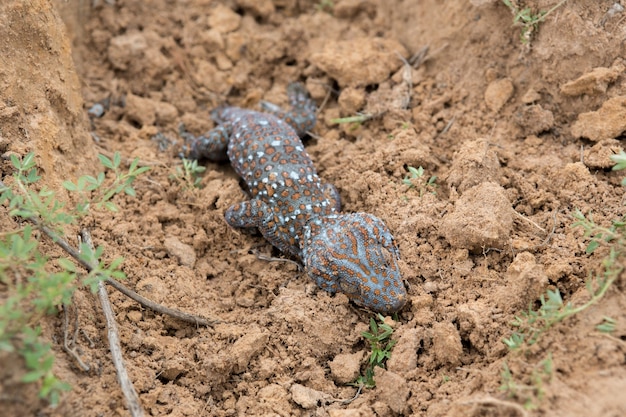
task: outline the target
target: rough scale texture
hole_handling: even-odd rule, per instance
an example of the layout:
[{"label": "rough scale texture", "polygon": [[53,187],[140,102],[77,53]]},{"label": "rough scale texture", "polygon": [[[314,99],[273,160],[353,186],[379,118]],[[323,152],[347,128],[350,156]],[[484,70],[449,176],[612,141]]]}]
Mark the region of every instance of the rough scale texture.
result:
[{"label": "rough scale texture", "polygon": [[219,125],[204,135],[196,137],[184,132],[187,156],[194,159],[205,158],[221,161],[227,154],[234,169],[247,183],[252,199],[232,206],[225,213],[226,220],[231,227],[256,227],[269,242],[281,250],[302,260],[308,273],[320,287],[331,293],[343,292],[357,304],[382,313],[390,313],[400,310],[406,302],[406,293],[397,263],[399,252],[386,225],[375,216],[363,213],[340,214],[340,200],[336,189],[331,184],[322,184],[299,137],[315,125],[315,106],[301,84],[295,82],[287,88],[291,109],[287,112],[270,103],[262,102],[263,112],[227,107],[216,109],[211,115]]}]

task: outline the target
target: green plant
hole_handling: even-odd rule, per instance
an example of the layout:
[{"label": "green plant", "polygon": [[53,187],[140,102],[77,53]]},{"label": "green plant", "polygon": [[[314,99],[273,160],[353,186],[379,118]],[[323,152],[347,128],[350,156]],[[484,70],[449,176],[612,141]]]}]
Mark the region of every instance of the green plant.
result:
[{"label": "green plant", "polygon": [[[595,223],[592,214],[586,216],[577,208],[572,214],[575,221],[571,226],[582,228],[584,232],[584,237],[590,239],[584,252],[591,254],[601,247],[606,247],[609,253],[601,261],[601,271],[599,275],[590,274],[589,278],[585,282],[590,298],[586,303],[576,307],[569,303],[565,304],[558,289],[547,291],[540,299],[540,306],[538,310],[533,310],[531,305],[528,310],[515,317],[511,324],[518,329],[508,338],[502,340],[511,350],[518,350],[526,344],[531,345],[536,343],[546,330],[557,323],[588,308],[603,298],[607,291],[623,270],[623,259],[626,252],[626,216],[612,221],[610,227],[604,227]],[[621,170],[626,169],[626,153],[622,152],[610,158],[616,163],[612,170]],[[603,322],[597,330],[607,332],[615,323],[611,319]],[[626,186],[626,177],[621,183]]]},{"label": "green plant", "polygon": [[599,332],[609,334],[615,331],[616,325],[616,320],[610,317],[604,316],[603,319],[602,323],[598,324],[596,328]]},{"label": "green plant", "polygon": [[431,193],[436,194],[434,190],[437,186],[436,182],[437,178],[436,176],[431,176],[428,180],[424,181],[424,170],[421,166],[417,168],[408,165],[407,169],[409,172],[401,182],[406,185],[411,189],[419,185],[419,196],[422,197],[426,191],[430,191]]},{"label": "green plant", "polygon": [[362,332],[362,336],[367,340],[370,345],[371,352],[368,360],[368,364],[364,375],[359,376],[353,384],[357,386],[364,386],[370,388],[375,387],[374,372],[376,366],[384,368],[386,362],[391,356],[392,347],[396,344],[396,341],[391,339],[393,332],[393,328],[384,322],[384,317],[379,313],[377,317],[380,323],[377,323],[374,317],[370,318],[370,332]]},{"label": "green plant", "polygon": [[[51,259],[41,251],[39,240],[43,234],[34,231],[43,231],[56,241],[64,235],[65,228],[87,213],[90,206],[114,210],[115,206],[108,200],[121,191],[134,196],[133,180],[146,169],[137,167],[137,159],[132,163],[127,173],[121,172],[119,154],[115,155],[112,161],[101,155],[100,160],[104,166],[114,171],[114,178],[106,184],[104,172],[95,177],[85,176],[79,178],[76,184],[67,181],[63,184],[70,190],[78,193],[80,202],[75,207],[67,207],[59,201],[55,192],[42,186],[37,189],[39,179],[34,154],[30,153],[20,160],[15,154],[10,157],[15,170],[8,185],[0,181],[0,203],[8,207],[10,215],[34,223],[3,232],[0,237],[0,349],[10,352],[17,352],[24,360],[28,371],[23,378],[23,382],[36,382],[40,384],[40,396],[47,399],[51,405],[56,405],[63,390],[69,389],[68,385],[58,380],[52,372],[54,358],[49,344],[40,340],[41,328],[36,324],[45,315],[54,313],[59,305],[70,305],[74,291],[81,286],[88,286],[94,292],[100,280],[110,278],[122,279],[125,275],[118,269],[124,258],[116,258],[108,267],[102,262],[86,276],[80,275],[73,261],[68,258]],[[93,251],[84,243],[80,248],[85,259],[100,258],[103,251],[101,247]],[[88,192],[92,192],[99,200],[88,199]]]},{"label": "green plant", "polygon": [[507,397],[523,402],[523,405],[526,410],[536,410],[545,396],[544,384],[551,381],[553,373],[553,362],[551,352],[547,357],[536,366],[534,367],[530,376],[529,384],[516,381],[507,363],[503,362],[503,368],[501,372],[501,385],[499,389],[507,395]]},{"label": "green plant", "polygon": [[[626,169],[626,152],[623,151],[625,150],[620,150],[620,154],[610,156],[611,160],[616,163],[612,168],[613,171],[623,170]],[[621,182],[622,186],[626,186],[626,177],[624,177]]]},{"label": "green plant", "polygon": [[316,5],[316,9],[320,11],[326,11],[330,13],[332,13],[333,8],[335,3],[331,0],[320,0],[318,4]]},{"label": "green plant", "polygon": [[[90,204],[94,203],[100,209],[105,208],[111,211],[117,211],[117,206],[109,200],[114,196],[122,192],[134,198],[136,194],[132,184],[139,175],[149,170],[149,167],[138,167],[139,160],[136,158],[132,161],[127,172],[123,172],[120,168],[121,162],[121,155],[116,151],[112,160],[101,154],[97,156],[104,167],[113,171],[113,181],[109,184],[103,187],[105,180],[105,173],[101,172],[95,177],[87,175],[79,177],[76,183],[69,181],[64,181],[63,186],[69,191],[78,193],[81,197],[81,201],[76,208],[76,214],[81,215],[88,212]],[[97,193],[91,196],[91,192]]]},{"label": "green plant", "polygon": [[513,15],[513,26],[521,26],[521,33],[520,38],[523,44],[527,44],[529,43],[533,34],[538,30],[539,24],[545,20],[545,18],[565,3],[568,0],[562,0],[557,4],[548,10],[546,11],[541,11],[534,13],[530,7],[521,8],[518,6],[513,4],[512,0],[501,0],[510,10]]},{"label": "green plant", "polygon": [[331,123],[338,124],[344,124],[348,123],[351,124],[350,130],[355,130],[363,124],[366,121],[371,119],[375,116],[367,114],[358,114],[355,116],[350,116],[348,117],[331,119]]},{"label": "green plant", "polygon": [[198,175],[206,170],[206,168],[198,165],[198,161],[184,158],[182,160],[182,167],[177,165],[175,174],[170,175],[170,178],[174,179],[183,184],[184,189],[199,188],[201,179]]},{"label": "green plant", "polygon": [[558,289],[550,290],[540,297],[540,306],[536,311],[530,306],[528,310],[515,317],[511,324],[518,329],[508,338],[503,339],[503,343],[511,350],[517,350],[527,345],[532,345],[538,342],[542,335],[555,324],[586,309],[601,300],[614,281],[619,275],[623,267],[616,264],[615,251],[611,251],[611,255],[603,261],[604,269],[603,276],[598,278],[591,276],[586,282],[586,287],[590,295],[589,301],[575,308],[570,302],[564,303]]}]

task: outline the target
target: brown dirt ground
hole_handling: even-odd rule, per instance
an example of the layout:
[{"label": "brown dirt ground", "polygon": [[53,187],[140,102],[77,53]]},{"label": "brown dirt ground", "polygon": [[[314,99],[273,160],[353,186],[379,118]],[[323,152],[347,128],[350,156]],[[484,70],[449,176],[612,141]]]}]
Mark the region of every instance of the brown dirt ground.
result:
[{"label": "brown dirt ground", "polygon": [[[137,198],[118,197],[119,213],[95,213],[85,224],[110,258],[124,255],[127,284],[155,302],[224,321],[213,328],[197,328],[144,310],[119,293],[111,292],[128,370],[149,416],[299,415],[304,416],[523,416],[519,403],[499,391],[503,362],[508,363],[518,383],[531,384],[533,369],[551,353],[555,368],[533,415],[568,416],[626,416],[626,283],[622,275],[601,303],[556,326],[525,355],[509,352],[501,340],[511,334],[510,320],[548,289],[558,288],[569,303],[580,304],[587,299],[584,282],[590,271],[598,271],[604,251],[587,257],[581,231],[572,228],[571,212],[578,207],[604,225],[624,213],[623,174],[611,172],[608,156],[619,151],[624,130],[626,18],[613,1],[570,0],[546,19],[529,47],[521,44],[509,10],[499,1],[435,0],[336,0],[333,8],[319,9],[320,1],[292,0],[152,0],[118,0],[58,4],[74,38],[73,55],[84,101],[70,90],[75,76],[70,65],[52,65],[45,60],[47,51],[63,62],[63,34],[55,19],[27,29],[26,50],[2,37],[3,56],[24,56],[38,70],[28,79],[5,58],[0,69],[5,76],[0,113],[3,153],[48,149],[26,133],[38,129],[53,143],[51,153],[39,154],[46,184],[56,188],[60,179],[94,172],[96,151],[139,158],[153,169],[136,183]],[[207,163],[200,190],[185,190],[170,176],[179,163],[173,148],[162,151],[151,138],[157,131],[176,141],[179,122],[197,134],[212,127],[208,110],[223,102],[254,108],[261,99],[283,104],[285,87],[291,80],[303,80],[320,106],[319,120],[306,146],[323,179],[338,187],[346,211],[370,212],[382,218],[394,233],[402,253],[401,267],[411,299],[394,324],[397,343],[387,370],[377,373],[378,388],[364,391],[350,405],[335,401],[352,398],[357,390],[347,384],[365,364],[368,347],[361,336],[372,314],[350,304],[345,296],[328,296],[292,264],[259,260],[253,251],[280,256],[263,238],[228,228],[222,214],[231,204],[248,198],[228,164]],[[96,296],[81,290],[74,299],[80,326],[93,343],[79,339],[82,355],[93,371],[82,372],[60,346],[62,321],[58,315],[44,320],[44,334],[54,345],[57,375],[74,386],[54,411],[33,400],[34,391],[15,382],[21,366],[4,361],[2,407],[11,415],[115,416],[127,414],[109,354],[105,325]],[[424,167],[427,176],[438,176],[436,193],[402,184],[407,166]],[[2,18],[23,18],[30,13],[55,13],[44,0],[25,6],[4,6]],[[329,120],[364,110],[383,114],[358,126],[336,125]],[[617,330],[609,338],[594,330],[605,315],[617,320]],[[86,120],[86,110],[105,99],[109,105],[103,117]],[[401,62],[428,46],[425,60],[409,70]],[[557,1],[526,1],[527,6],[546,10]],[[36,97],[39,104],[24,110],[11,104]],[[49,118],[37,116],[40,106],[53,106]],[[58,77],[71,87],[54,86]]]}]

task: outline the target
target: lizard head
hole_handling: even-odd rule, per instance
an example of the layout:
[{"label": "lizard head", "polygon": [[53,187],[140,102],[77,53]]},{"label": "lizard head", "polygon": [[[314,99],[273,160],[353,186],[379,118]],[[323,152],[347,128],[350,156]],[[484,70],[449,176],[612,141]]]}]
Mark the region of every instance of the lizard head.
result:
[{"label": "lizard head", "polygon": [[306,227],[302,249],[303,261],[307,272],[321,288],[333,294],[337,292],[344,293],[357,304],[377,312],[388,314],[400,310],[406,303],[407,295],[398,266],[399,252],[390,231],[382,221],[375,216],[363,213],[322,216],[311,220]]}]

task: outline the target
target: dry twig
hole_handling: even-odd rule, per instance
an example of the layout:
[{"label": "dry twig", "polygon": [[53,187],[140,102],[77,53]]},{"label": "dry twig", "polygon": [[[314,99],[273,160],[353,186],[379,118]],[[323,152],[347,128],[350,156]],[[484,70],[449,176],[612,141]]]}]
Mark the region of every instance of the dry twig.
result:
[{"label": "dry twig", "polygon": [[[127,403],[128,409],[133,417],[142,417],[144,413],[133,385],[129,377],[125,366],[115,317],[110,304],[107,291],[102,280],[98,284],[98,294],[106,320],[108,340],[113,361],[121,388]],[[90,246],[93,254],[94,249],[92,240],[88,231],[84,229],[81,232],[81,239]],[[89,260],[92,265],[95,260]]]}]

